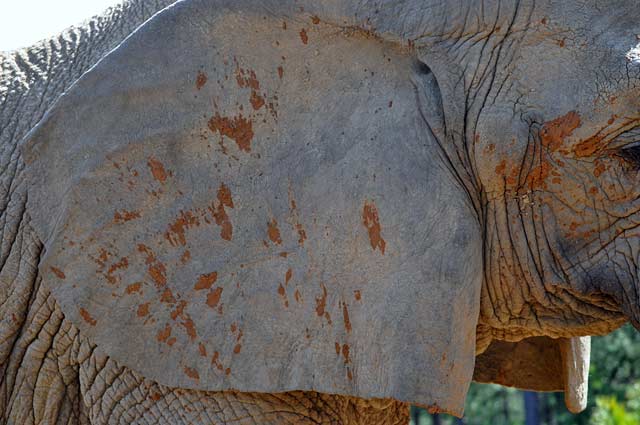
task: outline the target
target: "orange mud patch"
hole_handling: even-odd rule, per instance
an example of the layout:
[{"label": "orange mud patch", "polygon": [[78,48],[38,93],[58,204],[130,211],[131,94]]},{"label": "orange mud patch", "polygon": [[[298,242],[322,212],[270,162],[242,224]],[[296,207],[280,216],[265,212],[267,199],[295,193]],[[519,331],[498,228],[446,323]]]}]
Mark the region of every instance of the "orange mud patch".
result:
[{"label": "orange mud patch", "polygon": [[122,224],[129,221],[139,218],[140,218],[140,213],[137,211],[132,211],[122,210],[121,212],[117,211],[114,214],[114,222],[117,224]]},{"label": "orange mud patch", "polygon": [[350,355],[350,349],[349,345],[345,343],[342,347],[342,353],[345,360],[344,361],[345,364],[349,364],[351,362]]},{"label": "orange mud patch", "polygon": [[233,227],[224,207],[234,208],[234,206],[230,190],[223,184],[221,184],[218,190],[217,195],[218,205],[213,204],[209,209],[217,225],[221,227],[220,235],[222,239],[229,241],[232,239],[233,231]]},{"label": "orange mud patch", "polygon": [[165,267],[162,263],[158,262],[148,266],[148,273],[156,285],[158,287],[165,286],[167,282],[166,277],[166,271]]},{"label": "orange mud patch", "polygon": [[170,325],[166,324],[164,329],[159,331],[156,338],[158,342],[166,342],[171,335],[172,329]]},{"label": "orange mud patch", "polygon": [[90,314],[87,310],[81,307],[79,310],[79,312],[83,320],[89,324],[89,325],[94,326],[98,323],[97,322]]},{"label": "orange mud patch", "polygon": [[193,341],[197,338],[197,334],[193,320],[190,318],[186,318],[181,324],[185,329],[189,338]]},{"label": "orange mud patch", "polygon": [[364,225],[368,232],[371,246],[373,250],[379,249],[384,256],[386,244],[385,240],[381,237],[381,228],[377,208],[373,202],[365,202],[362,215]]},{"label": "orange mud patch", "polygon": [[180,211],[180,215],[173,223],[169,224],[168,230],[165,233],[165,237],[173,247],[179,245],[186,246],[186,240],[185,231],[193,227],[201,225],[198,219],[191,211]]},{"label": "orange mud patch", "polygon": [[162,163],[152,157],[149,157],[147,164],[151,172],[154,179],[161,183],[165,182],[167,178],[167,173]]},{"label": "orange mud patch", "polygon": [[117,284],[119,279],[112,274],[119,270],[123,270],[127,269],[129,264],[127,257],[123,257],[117,262],[112,264],[109,268],[105,275],[105,277],[110,284]]},{"label": "orange mud patch", "polygon": [[306,29],[303,28],[299,33],[300,37],[301,40],[304,45],[308,44],[308,37]]},{"label": "orange mud patch", "polygon": [[206,303],[209,307],[214,308],[217,306],[220,300],[222,292],[223,292],[223,288],[219,287],[218,287],[208,293]]},{"label": "orange mud patch", "polygon": [[281,284],[279,284],[278,291],[277,291],[280,296],[282,297],[283,301],[285,307],[288,308],[289,305],[288,300],[284,286]]},{"label": "orange mud patch", "polygon": [[259,95],[256,91],[252,91],[251,93],[250,102],[254,110],[258,110],[265,105],[265,102],[263,97]]},{"label": "orange mud patch", "polygon": [[137,311],[137,316],[139,317],[143,317],[148,315],[149,313],[149,307],[150,303],[146,303],[139,305]]},{"label": "orange mud patch", "polygon": [[184,367],[184,373],[190,378],[191,378],[195,380],[199,380],[199,373],[195,369],[187,367]]},{"label": "orange mud patch", "polygon": [[171,290],[167,288],[162,293],[160,298],[160,302],[171,304],[175,304],[176,300]]},{"label": "orange mud patch", "polygon": [[235,117],[222,117],[217,113],[209,120],[208,125],[209,129],[213,132],[218,132],[221,136],[225,136],[235,141],[239,149],[245,152],[251,152],[251,142],[254,136],[254,134],[251,121],[245,119],[241,113]]},{"label": "orange mud patch", "polygon": [[236,79],[237,83],[240,88],[250,88],[256,91],[260,89],[260,85],[254,70],[246,70],[240,67],[236,60]]},{"label": "orange mud patch", "polygon": [[196,290],[210,289],[212,285],[216,282],[218,277],[217,272],[210,272],[212,273],[204,274],[200,275],[194,287],[195,291]]},{"label": "orange mud patch", "polygon": [[226,185],[222,184],[221,184],[218,190],[217,194],[217,198],[223,206],[229,207],[230,208],[234,208],[234,206],[231,193],[229,189]]},{"label": "orange mud patch", "polygon": [[205,345],[201,343],[199,343],[198,350],[199,348],[199,352],[202,357],[208,357]]},{"label": "orange mud patch", "polygon": [[276,219],[275,218],[268,222],[268,228],[267,233],[270,240],[274,243],[278,245],[279,245],[283,242],[282,241],[280,233]]},{"label": "orange mud patch", "polygon": [[197,90],[200,90],[207,82],[207,76],[204,72],[200,71],[199,71],[196,78],[196,86]]},{"label": "orange mud patch", "polygon": [[322,283],[321,285],[323,293],[322,297],[317,297],[316,300],[316,312],[319,317],[321,317],[324,315],[325,311],[327,295],[327,291],[325,286]]},{"label": "orange mud patch", "polygon": [[571,111],[566,114],[544,124],[540,132],[541,144],[553,152],[558,150],[563,145],[565,138],[571,136],[576,129],[581,126],[581,120],[579,115],[576,111]]},{"label": "orange mud patch", "polygon": [[351,332],[352,328],[349,315],[347,303],[343,302],[343,317],[345,329],[349,334]]},{"label": "orange mud patch", "polygon": [[125,290],[126,294],[139,293],[141,293],[141,290],[142,282],[135,282],[137,283],[133,283],[127,286]]},{"label": "orange mud patch", "polygon": [[186,264],[191,258],[191,255],[189,250],[185,250],[180,260],[182,264]]},{"label": "orange mud patch", "polygon": [[306,232],[302,225],[303,224],[297,223],[296,225],[296,229],[299,237],[298,240],[299,245],[304,245],[304,242],[307,238]]},{"label": "orange mud patch", "polygon": [[50,265],[50,269],[55,275],[57,277],[60,279],[66,279],[66,275],[59,269],[55,267],[51,266]]}]

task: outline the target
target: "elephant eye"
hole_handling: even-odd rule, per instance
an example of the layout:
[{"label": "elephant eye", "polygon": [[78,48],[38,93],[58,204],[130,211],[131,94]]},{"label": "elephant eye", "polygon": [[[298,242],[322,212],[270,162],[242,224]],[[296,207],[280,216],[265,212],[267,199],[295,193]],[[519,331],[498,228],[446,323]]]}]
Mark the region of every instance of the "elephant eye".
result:
[{"label": "elephant eye", "polygon": [[635,170],[640,170],[640,141],[636,141],[622,147],[618,150],[617,155],[625,161],[629,165]]}]

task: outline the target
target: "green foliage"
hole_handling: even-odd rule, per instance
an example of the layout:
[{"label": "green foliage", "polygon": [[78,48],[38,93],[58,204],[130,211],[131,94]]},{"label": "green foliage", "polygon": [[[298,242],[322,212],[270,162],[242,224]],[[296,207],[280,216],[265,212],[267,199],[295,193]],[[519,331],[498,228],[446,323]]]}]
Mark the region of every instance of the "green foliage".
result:
[{"label": "green foliage", "polygon": [[[578,415],[569,414],[564,405],[563,393],[541,393],[539,399],[539,409],[540,423],[547,425],[635,425],[640,424],[640,333],[629,325],[626,325],[606,336],[592,338],[592,348],[588,405],[586,410]],[[463,423],[469,425],[489,424],[494,425],[523,425],[525,416],[522,392],[494,385],[486,385],[473,383],[468,394],[463,422],[457,421],[445,415],[440,415],[439,422],[443,425],[451,425]],[[418,420],[415,425],[429,425],[435,423],[427,412],[417,409],[415,416]]]},{"label": "green foliage", "polygon": [[596,406],[590,419],[590,425],[636,425],[640,423],[640,382],[637,382],[629,387],[625,393],[625,401],[619,402],[615,396],[598,396],[595,401]]}]

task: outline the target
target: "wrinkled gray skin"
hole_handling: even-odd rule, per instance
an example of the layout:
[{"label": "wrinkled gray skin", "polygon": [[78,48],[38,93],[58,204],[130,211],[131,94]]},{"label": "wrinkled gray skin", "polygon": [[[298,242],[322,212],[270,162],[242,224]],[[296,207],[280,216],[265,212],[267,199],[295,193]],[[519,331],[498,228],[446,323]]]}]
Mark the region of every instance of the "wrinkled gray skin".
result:
[{"label": "wrinkled gray skin", "polygon": [[[478,292],[477,352],[482,353],[494,341],[516,342],[534,336],[567,337],[607,333],[629,319],[638,324],[637,236],[634,232],[638,160],[629,144],[635,141],[633,130],[638,120],[637,57],[632,52],[640,26],[634,2],[520,2],[508,6],[493,2],[403,2],[389,9],[372,1],[311,5],[295,19],[319,20],[344,26],[346,37],[364,30],[390,44],[409,45],[405,54],[430,68],[417,67],[415,72],[435,76],[436,85],[423,84],[425,117],[433,132],[427,140],[440,148],[431,165],[449,172],[450,182],[466,197],[470,221],[465,248],[474,247],[485,264],[475,273],[484,277]],[[43,253],[43,231],[38,235],[30,218],[37,216],[40,229],[49,210],[39,210],[28,195],[20,142],[58,97],[79,77],[163,5],[133,2],[81,30],[67,32],[61,39],[2,56],[0,124],[3,240],[0,249],[0,358],[2,382],[1,417],[6,423],[237,423],[401,423],[407,419],[405,402],[372,400],[305,392],[271,394],[197,391],[162,386],[101,353],[77,326],[88,326],[68,319],[47,287],[52,278],[37,270]],[[38,150],[44,126],[37,131],[29,151]],[[279,9],[264,1],[265,10]],[[475,316],[467,320],[475,328]],[[467,266],[474,261],[458,259]]]}]

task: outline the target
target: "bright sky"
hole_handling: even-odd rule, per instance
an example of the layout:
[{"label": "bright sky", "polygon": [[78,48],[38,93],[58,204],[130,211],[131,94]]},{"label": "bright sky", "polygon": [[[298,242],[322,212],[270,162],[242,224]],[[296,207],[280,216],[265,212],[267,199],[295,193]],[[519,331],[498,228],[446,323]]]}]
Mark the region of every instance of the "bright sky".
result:
[{"label": "bright sky", "polygon": [[56,34],[68,27],[82,22],[86,19],[102,13],[108,7],[122,2],[122,0],[0,0],[0,52],[28,46],[40,40]]}]

